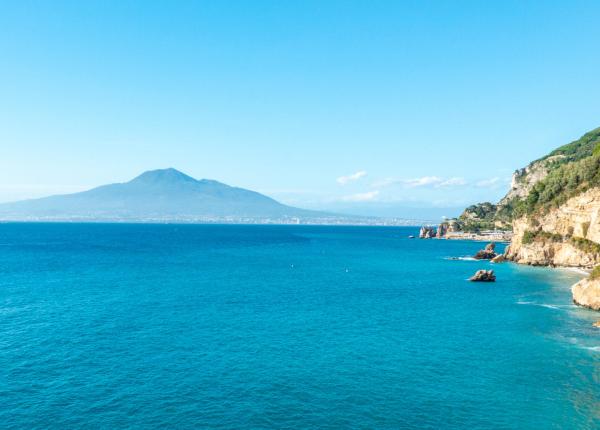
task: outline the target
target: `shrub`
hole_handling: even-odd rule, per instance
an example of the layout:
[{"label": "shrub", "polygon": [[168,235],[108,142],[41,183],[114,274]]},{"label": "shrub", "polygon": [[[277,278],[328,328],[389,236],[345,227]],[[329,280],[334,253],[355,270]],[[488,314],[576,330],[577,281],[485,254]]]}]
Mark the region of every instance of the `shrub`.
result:
[{"label": "shrub", "polygon": [[540,230],[541,231],[532,231],[528,230],[523,233],[522,242],[524,244],[530,244],[535,241],[546,242],[554,242],[556,243],[564,241],[564,237],[560,234],[552,233]]},{"label": "shrub", "polygon": [[590,222],[585,222],[584,224],[583,222],[582,228],[583,232],[583,236],[586,237],[590,226]]},{"label": "shrub", "polygon": [[556,207],[564,203],[570,198],[595,186],[600,186],[600,153],[593,156],[562,165],[549,173],[544,179],[536,183],[531,190],[526,198],[521,200],[513,205],[515,216],[530,214],[536,211],[543,212]]},{"label": "shrub", "polygon": [[562,146],[551,152],[546,158],[557,155],[562,155],[564,158],[562,163],[580,160],[594,154],[598,153],[599,149],[600,132],[600,128],[596,128],[582,136],[581,138],[568,144]]},{"label": "shrub", "polygon": [[[514,219],[535,213],[543,213],[564,203],[570,198],[595,187],[600,186],[600,127],[587,133],[579,139],[556,149],[546,156],[530,164],[543,162],[543,167],[549,172],[545,178],[535,183],[525,198],[515,197],[496,207],[489,203],[485,203],[468,207],[460,218],[465,220],[469,218],[473,221],[497,221],[509,223]],[[527,169],[521,169],[516,172],[516,182],[521,183],[527,180]],[[483,226],[471,225],[473,231]],[[533,240],[535,237],[529,237],[524,240]]]},{"label": "shrub", "polygon": [[543,231],[541,231],[538,236],[542,239],[547,241],[554,242],[563,242],[564,239],[562,235],[555,233],[551,233]]},{"label": "shrub", "polygon": [[522,239],[522,243],[525,244],[529,244],[533,243],[536,237],[536,232],[530,231],[528,230],[524,232]]},{"label": "shrub", "polygon": [[599,265],[595,267],[594,268],[590,274],[589,279],[593,280],[600,279],[600,265]]},{"label": "shrub", "polygon": [[577,248],[582,251],[587,253],[596,254],[600,254],[600,244],[596,242],[584,238],[578,237],[574,237],[570,239],[570,243]]}]

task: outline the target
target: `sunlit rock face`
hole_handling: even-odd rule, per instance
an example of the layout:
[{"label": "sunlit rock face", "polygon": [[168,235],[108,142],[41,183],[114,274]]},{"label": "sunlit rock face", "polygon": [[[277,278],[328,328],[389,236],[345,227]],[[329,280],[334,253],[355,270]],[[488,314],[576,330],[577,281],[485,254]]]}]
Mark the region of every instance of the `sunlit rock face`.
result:
[{"label": "sunlit rock face", "polygon": [[597,311],[600,310],[600,280],[583,279],[577,283],[572,287],[573,300],[575,304],[589,308]]},{"label": "sunlit rock face", "polygon": [[[600,188],[593,188],[571,199],[564,204],[541,215],[524,216],[513,221],[513,229],[514,235],[506,254],[507,258],[522,264],[562,266],[592,268],[600,263],[600,253],[596,252],[593,246],[585,246],[587,240],[589,245],[600,242]],[[527,235],[536,237],[532,240],[527,240]]]}]

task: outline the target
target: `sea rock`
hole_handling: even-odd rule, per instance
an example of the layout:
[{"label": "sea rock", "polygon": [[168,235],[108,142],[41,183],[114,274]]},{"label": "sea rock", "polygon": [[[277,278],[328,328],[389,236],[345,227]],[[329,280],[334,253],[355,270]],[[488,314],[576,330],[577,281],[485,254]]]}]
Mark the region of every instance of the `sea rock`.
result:
[{"label": "sea rock", "polygon": [[600,328],[600,320],[598,321],[597,321],[594,323],[593,324],[594,327]]},{"label": "sea rock", "polygon": [[440,223],[437,229],[436,237],[438,238],[442,238],[446,235],[448,227],[448,224],[444,223]]},{"label": "sea rock", "polygon": [[491,259],[491,263],[501,263],[507,260],[503,254],[498,254],[493,258]]},{"label": "sea rock", "polygon": [[424,239],[428,239],[432,238],[436,236],[435,228],[430,226],[422,226],[419,233],[419,238]]},{"label": "sea rock", "polygon": [[572,292],[573,302],[578,305],[595,310],[600,310],[600,280],[591,280],[586,278],[572,286]]},{"label": "sea rock", "polygon": [[493,270],[478,270],[469,280],[473,282],[494,282],[496,279],[496,277]]},{"label": "sea rock", "polygon": [[495,252],[495,245],[493,242],[486,245],[485,249],[478,251],[474,257],[476,259],[482,260],[485,259],[491,260],[498,255]]}]

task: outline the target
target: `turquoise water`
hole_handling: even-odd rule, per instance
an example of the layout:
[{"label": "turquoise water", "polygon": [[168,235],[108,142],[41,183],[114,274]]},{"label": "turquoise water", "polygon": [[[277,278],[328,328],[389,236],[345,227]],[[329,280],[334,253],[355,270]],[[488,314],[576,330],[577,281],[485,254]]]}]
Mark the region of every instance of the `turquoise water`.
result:
[{"label": "turquoise water", "polygon": [[322,429],[363,428],[499,429],[596,428],[600,425],[600,331],[590,326],[600,315],[571,305],[569,287],[579,276],[569,271],[524,267],[511,264],[495,265],[499,280],[494,284],[475,284],[465,281],[475,270],[491,266],[486,262],[451,260],[446,257],[471,255],[483,245],[469,242],[408,240],[417,229],[348,227],[31,224],[0,224],[0,427],[25,429],[106,428],[318,428]]}]

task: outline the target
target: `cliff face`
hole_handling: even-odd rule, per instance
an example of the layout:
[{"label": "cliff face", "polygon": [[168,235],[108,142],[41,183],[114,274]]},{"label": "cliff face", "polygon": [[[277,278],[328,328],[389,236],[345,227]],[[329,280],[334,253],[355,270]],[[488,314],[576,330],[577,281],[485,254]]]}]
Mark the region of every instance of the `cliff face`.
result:
[{"label": "cliff face", "polygon": [[597,311],[600,311],[600,281],[598,280],[583,279],[577,283],[572,287],[573,301],[578,305],[590,308]]},{"label": "cliff face", "polygon": [[565,157],[561,155],[555,155],[532,163],[526,167],[518,170],[513,174],[511,182],[511,187],[509,191],[503,199],[497,204],[500,206],[506,205],[512,200],[516,198],[526,198],[536,183],[544,179],[548,174],[553,163]]},{"label": "cliff face", "polygon": [[596,252],[594,243],[600,243],[600,188],[593,188],[575,197],[571,198],[564,204],[542,215],[524,216],[513,220],[513,239],[506,253],[506,258],[523,264],[563,266],[575,267],[592,268],[600,263],[600,253]]},{"label": "cliff face", "polygon": [[495,207],[495,212],[484,211],[488,204],[475,205],[466,209],[477,214],[483,212],[483,220],[488,224],[511,223],[513,231],[513,237],[505,253],[507,259],[523,264],[576,267],[590,269],[596,267],[593,279],[584,279],[572,287],[574,303],[600,311],[600,275],[595,272],[600,271],[600,128],[596,128],[578,139],[557,149],[544,157],[515,172],[509,192]]}]

